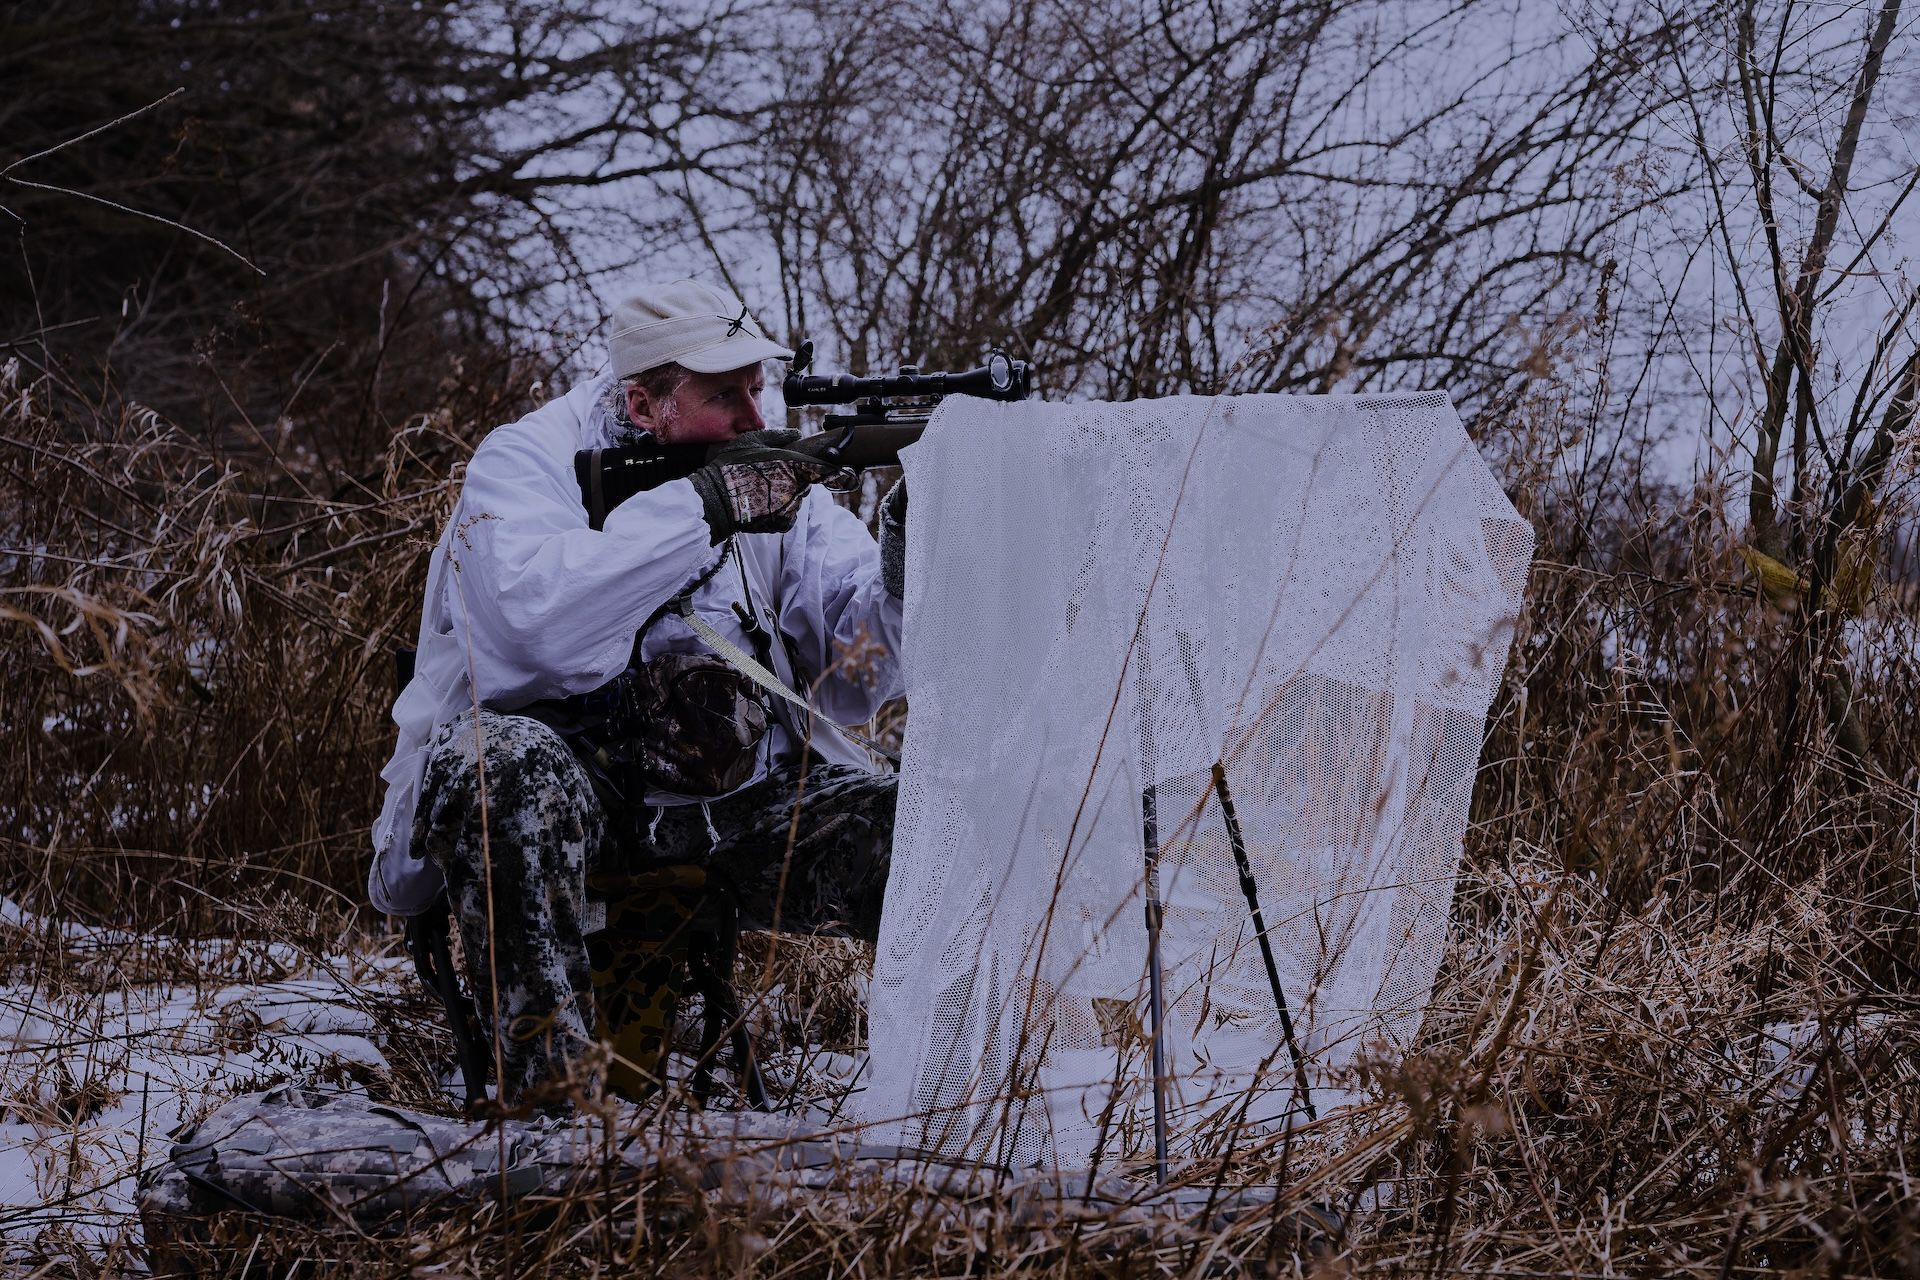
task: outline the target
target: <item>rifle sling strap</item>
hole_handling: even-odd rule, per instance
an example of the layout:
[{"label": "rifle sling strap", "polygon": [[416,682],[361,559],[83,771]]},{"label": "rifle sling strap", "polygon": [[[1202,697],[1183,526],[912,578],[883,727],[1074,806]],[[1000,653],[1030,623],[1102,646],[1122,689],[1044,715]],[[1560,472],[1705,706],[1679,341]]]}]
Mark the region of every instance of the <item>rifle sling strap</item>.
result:
[{"label": "rifle sling strap", "polygon": [[[811,703],[787,685],[752,656],[746,653],[697,614],[692,605],[691,592],[677,596],[678,612],[700,639],[730,666],[773,696],[779,697],[812,718],[818,715]],[[835,728],[860,745],[897,765],[901,762],[899,756],[871,739],[828,720]]]}]

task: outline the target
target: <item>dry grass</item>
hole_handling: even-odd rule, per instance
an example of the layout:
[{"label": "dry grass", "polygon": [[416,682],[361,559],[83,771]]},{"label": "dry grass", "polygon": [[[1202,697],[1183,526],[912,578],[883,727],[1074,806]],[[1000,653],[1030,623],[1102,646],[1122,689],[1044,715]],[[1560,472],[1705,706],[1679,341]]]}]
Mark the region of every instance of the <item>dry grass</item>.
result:
[{"label": "dry grass", "polygon": [[[667,1178],[621,1194],[464,1215],[396,1236],[275,1228],[197,1253],[199,1264],[238,1275],[303,1258],[302,1274],[375,1266],[507,1275],[645,1270],[676,1275],[1376,1273],[1913,1275],[1920,1272],[1920,1201],[1909,1156],[1920,1147],[1916,833],[1920,831],[1920,680],[1911,603],[1890,597],[1845,630],[1870,763],[1841,757],[1795,677],[1799,620],[1749,597],[1713,498],[1676,498],[1657,520],[1572,523],[1540,483],[1526,493],[1542,535],[1528,620],[1491,723],[1449,954],[1417,1055],[1362,1067],[1370,1104],[1191,1175],[1281,1186],[1281,1207],[1334,1204],[1353,1225],[1327,1258],[1299,1258],[1269,1218],[1182,1243],[1143,1242],[1087,1224],[1034,1226],[1001,1204],[955,1220],[908,1193],[818,1199],[801,1211],[715,1202]],[[31,915],[0,929],[9,1000],[29,995],[74,1035],[8,1049],[8,1117],[37,1126],[66,1186],[87,1184],[88,1122],[136,1094],[134,1038],[105,1046],[99,1028],[141,991],[193,992],[194,1025],[258,1051],[261,1079],[323,1069],[314,1060],[265,1052],[283,1030],[218,1003],[235,983],[342,977],[389,1065],[356,1083],[406,1103],[431,1100],[441,1045],[383,930],[358,907],[365,835],[388,742],[389,653],[410,641],[426,544],[450,504],[450,473],[477,434],[477,421],[416,419],[362,475],[328,481],[269,425],[246,447],[198,438],[147,411],[13,362],[0,375],[0,680],[10,732],[0,756],[0,789],[15,805],[0,833],[0,890]],[[794,1049],[795,1081],[829,1074],[807,1055],[856,1047],[865,957],[856,949],[749,939],[742,965],[764,996],[752,1017],[773,1056]],[[131,1223],[82,1248],[56,1211],[12,1234],[17,1254],[79,1275],[127,1262]],[[212,1102],[183,1096],[180,1117]]]},{"label": "dry grass", "polygon": [[0,370],[0,624],[8,632],[3,665],[9,722],[17,727],[0,766],[15,809],[0,838],[8,892],[26,905],[140,930],[157,923],[191,933],[230,932],[234,901],[294,897],[335,916],[356,908],[371,784],[384,755],[394,649],[410,647],[425,552],[452,502],[448,473],[467,447],[444,420],[415,420],[359,475],[330,474],[287,432],[268,425],[252,443],[198,438],[105,386],[84,388],[11,359]]}]

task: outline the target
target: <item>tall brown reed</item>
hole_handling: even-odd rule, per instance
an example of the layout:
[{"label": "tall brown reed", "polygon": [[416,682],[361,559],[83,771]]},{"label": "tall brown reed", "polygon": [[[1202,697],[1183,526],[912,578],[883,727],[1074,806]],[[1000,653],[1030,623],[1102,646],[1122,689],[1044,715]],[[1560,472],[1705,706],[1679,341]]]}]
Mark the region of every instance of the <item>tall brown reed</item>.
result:
[{"label": "tall brown reed", "polygon": [[203,436],[119,395],[110,377],[85,385],[14,358],[0,377],[0,623],[8,633],[0,658],[10,732],[0,758],[0,788],[11,808],[0,836],[0,883],[28,904],[135,926],[201,931],[219,925],[217,903],[234,893],[282,895],[338,907],[356,903],[378,772],[389,750],[394,651],[411,646],[427,549],[452,501],[454,473],[476,432],[444,411],[407,420],[384,453],[349,471],[319,465],[295,423],[250,424],[240,439]]}]

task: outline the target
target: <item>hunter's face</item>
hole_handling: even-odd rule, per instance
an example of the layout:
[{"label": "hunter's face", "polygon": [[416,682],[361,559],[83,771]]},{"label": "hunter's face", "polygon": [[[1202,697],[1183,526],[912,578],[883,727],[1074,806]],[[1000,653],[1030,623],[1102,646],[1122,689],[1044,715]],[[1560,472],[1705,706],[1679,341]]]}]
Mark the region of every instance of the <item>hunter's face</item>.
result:
[{"label": "hunter's face", "polygon": [[761,365],[757,364],[722,373],[693,373],[673,394],[658,401],[636,386],[628,389],[628,410],[636,424],[651,431],[664,444],[692,444],[721,442],[766,427],[759,400],[765,384]]}]

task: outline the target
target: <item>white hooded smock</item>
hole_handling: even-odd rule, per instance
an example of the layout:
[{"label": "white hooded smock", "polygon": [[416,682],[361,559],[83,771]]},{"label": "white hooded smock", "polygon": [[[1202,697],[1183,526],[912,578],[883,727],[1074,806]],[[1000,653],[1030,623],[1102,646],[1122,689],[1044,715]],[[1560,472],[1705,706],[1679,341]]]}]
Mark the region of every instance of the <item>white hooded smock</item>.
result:
[{"label": "white hooded smock", "polygon": [[[425,911],[443,887],[440,870],[409,845],[428,752],[435,728],[476,704],[500,711],[596,689],[627,667],[635,636],[648,617],[720,559],[692,483],[682,478],[631,498],[610,512],[601,531],[590,530],[573,468],[576,451],[615,444],[613,419],[603,406],[611,379],[603,375],[486,438],[469,463],[459,499],[430,562],[414,675],[394,706],[398,745],[382,775],[388,792],[372,834],[375,853],[368,884],[373,906],[394,915]],[[900,603],[884,591],[876,543],[860,520],[816,487],[786,534],[737,535],[738,566],[723,566],[692,597],[698,616],[743,649],[750,645],[733,607],[748,593],[765,629],[786,641],[772,645],[775,670],[790,686],[808,690],[820,715],[841,724],[859,724],[899,691]],[[778,700],[754,780],[809,736],[813,758],[873,768],[870,757],[817,719],[809,727]],[[648,630],[641,656],[705,650],[686,620],[668,613]],[[685,802],[685,797],[649,796],[654,803]]]}]

